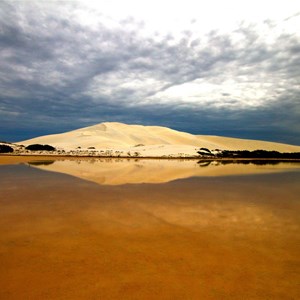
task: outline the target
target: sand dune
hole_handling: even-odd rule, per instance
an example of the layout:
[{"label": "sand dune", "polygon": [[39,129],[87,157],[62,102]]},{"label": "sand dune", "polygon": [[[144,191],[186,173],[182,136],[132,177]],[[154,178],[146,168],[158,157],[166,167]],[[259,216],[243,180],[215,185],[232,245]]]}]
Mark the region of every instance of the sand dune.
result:
[{"label": "sand dune", "polygon": [[69,150],[75,149],[79,147],[83,149],[90,147],[94,147],[97,149],[111,149],[123,151],[130,149],[142,152],[142,156],[158,156],[182,153],[196,154],[195,148],[204,147],[212,150],[216,149],[229,150],[254,150],[258,149],[269,150],[275,150],[281,152],[300,152],[300,146],[291,145],[271,142],[222,137],[218,136],[195,135],[170,129],[170,128],[155,126],[129,125],[121,123],[108,122],[92,126],[79,129],[64,133],[44,136],[39,137],[19,142],[20,144],[27,145],[36,143],[43,144],[49,144],[58,148]]}]

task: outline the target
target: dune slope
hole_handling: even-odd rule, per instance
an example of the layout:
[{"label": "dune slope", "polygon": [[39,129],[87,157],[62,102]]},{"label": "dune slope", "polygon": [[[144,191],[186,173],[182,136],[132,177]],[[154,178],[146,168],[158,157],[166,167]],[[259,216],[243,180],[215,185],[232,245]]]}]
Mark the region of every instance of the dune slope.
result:
[{"label": "dune slope", "polygon": [[179,147],[181,151],[187,150],[189,152],[196,147],[204,147],[209,149],[246,150],[254,150],[258,149],[269,150],[275,150],[281,152],[300,152],[300,146],[291,145],[271,142],[222,137],[218,136],[195,135],[170,129],[166,127],[153,126],[131,125],[121,123],[107,122],[79,129],[64,133],[44,136],[39,137],[19,142],[21,144],[26,145],[38,143],[39,144],[49,144],[58,148],[69,150],[79,147],[83,148],[94,147],[97,149],[129,149],[138,146],[139,149],[143,148],[143,151],[150,153],[154,151],[155,155],[159,155],[160,151],[163,153],[164,149],[174,147],[174,153]]}]

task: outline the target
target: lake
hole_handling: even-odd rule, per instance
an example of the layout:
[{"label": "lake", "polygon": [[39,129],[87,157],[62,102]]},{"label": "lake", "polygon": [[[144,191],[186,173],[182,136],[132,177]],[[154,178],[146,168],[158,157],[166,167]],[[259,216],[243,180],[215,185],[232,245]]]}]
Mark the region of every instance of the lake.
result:
[{"label": "lake", "polygon": [[0,156],[0,230],[0,299],[300,299],[299,283],[300,279],[300,163],[271,161],[237,162],[219,162],[187,160],[136,160],[37,158],[8,159]]}]

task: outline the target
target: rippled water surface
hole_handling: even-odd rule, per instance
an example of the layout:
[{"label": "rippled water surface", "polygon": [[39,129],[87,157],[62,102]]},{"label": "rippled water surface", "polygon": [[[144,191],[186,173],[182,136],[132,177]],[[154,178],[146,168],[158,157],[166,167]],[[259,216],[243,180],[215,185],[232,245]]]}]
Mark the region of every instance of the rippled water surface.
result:
[{"label": "rippled water surface", "polygon": [[300,180],[299,163],[222,163],[214,162],[141,160],[137,161],[85,160],[76,159],[70,160],[29,159],[21,164],[13,164],[11,160],[0,166],[0,299],[300,299],[299,283],[300,279],[300,218]]}]

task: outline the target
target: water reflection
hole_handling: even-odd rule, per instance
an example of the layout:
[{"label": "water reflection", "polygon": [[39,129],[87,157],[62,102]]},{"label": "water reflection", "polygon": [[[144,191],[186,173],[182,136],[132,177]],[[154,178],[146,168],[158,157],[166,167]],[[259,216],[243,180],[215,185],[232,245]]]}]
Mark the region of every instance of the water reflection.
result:
[{"label": "water reflection", "polygon": [[[130,178],[132,172],[141,169],[156,170],[154,175],[167,174],[167,167],[157,161],[134,161],[114,167],[115,161],[105,161],[104,166],[98,161],[75,160],[71,161],[57,161],[48,165],[16,165],[0,166],[0,229],[0,299],[15,299],[299,299],[299,291],[297,285],[299,281],[300,221],[299,183],[300,175],[295,166],[283,165],[272,165],[267,166],[273,173],[269,174],[263,172],[247,176],[208,176],[196,177],[159,184],[100,185],[61,173],[42,171],[55,166],[83,166],[86,171],[90,165],[107,171],[100,170],[106,181],[118,175],[117,170]],[[182,162],[182,166],[169,170],[172,176],[188,176],[191,171],[223,167],[223,165],[214,165],[202,168],[195,162],[187,162],[192,165],[186,168],[186,162]],[[115,182],[121,182],[118,177]]]},{"label": "water reflection", "polygon": [[[199,160],[198,162],[199,166],[204,167],[211,165],[224,165],[233,164],[252,165],[250,164],[257,165],[279,165],[284,163],[285,165],[287,162],[288,161],[284,162],[279,160],[263,160],[260,159],[256,160],[211,160]],[[291,164],[296,164],[300,162],[296,161],[289,161],[293,163]]]},{"label": "water reflection", "polygon": [[35,161],[29,161],[28,164],[34,166],[44,166],[42,165],[47,166],[52,164],[56,161],[52,160],[39,160]]},{"label": "water reflection", "polygon": [[219,176],[257,174],[280,172],[287,170],[296,170],[300,168],[300,163],[294,162],[266,161],[216,161],[176,160],[124,159],[85,159],[77,158],[75,159],[63,159],[44,161],[41,162],[37,161],[29,162],[29,164],[43,170],[58,172],[78,177],[82,179],[93,181],[99,184],[112,185],[147,183],[164,183],[179,179],[203,176]]}]

